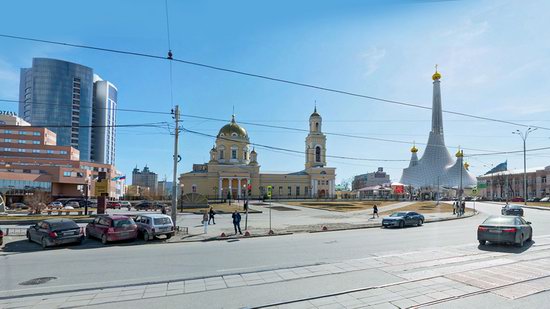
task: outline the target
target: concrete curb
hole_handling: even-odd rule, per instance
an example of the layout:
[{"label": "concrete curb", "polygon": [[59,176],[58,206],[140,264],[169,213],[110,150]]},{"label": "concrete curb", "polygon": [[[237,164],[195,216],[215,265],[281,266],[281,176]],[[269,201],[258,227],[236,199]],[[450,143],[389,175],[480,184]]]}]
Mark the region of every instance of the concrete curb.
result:
[{"label": "concrete curb", "polygon": [[537,210],[550,211],[550,207],[546,207],[530,206],[522,206],[522,208],[536,209]]}]

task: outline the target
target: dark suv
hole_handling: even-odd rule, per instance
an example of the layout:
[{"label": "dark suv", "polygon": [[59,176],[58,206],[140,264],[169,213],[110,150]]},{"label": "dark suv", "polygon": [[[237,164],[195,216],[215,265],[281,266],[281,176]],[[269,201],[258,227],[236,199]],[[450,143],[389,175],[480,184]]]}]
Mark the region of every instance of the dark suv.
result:
[{"label": "dark suv", "polygon": [[80,228],[73,220],[67,219],[48,219],[40,222],[28,228],[26,235],[29,241],[33,241],[39,243],[44,249],[49,246],[71,243],[81,243],[83,238],[82,230]]}]

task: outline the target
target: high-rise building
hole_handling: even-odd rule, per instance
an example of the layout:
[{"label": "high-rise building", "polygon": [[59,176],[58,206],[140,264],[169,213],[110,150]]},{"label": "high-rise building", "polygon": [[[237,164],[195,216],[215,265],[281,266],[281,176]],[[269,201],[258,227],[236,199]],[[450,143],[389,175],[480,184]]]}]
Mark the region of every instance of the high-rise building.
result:
[{"label": "high-rise building", "polygon": [[[115,127],[116,121],[117,89],[113,84],[100,78],[93,74],[93,69],[82,65],[60,60],[44,58],[34,58],[31,68],[21,68],[19,114],[26,121],[36,126],[45,126],[57,134],[57,138],[59,146],[71,146],[79,150],[81,160],[110,164],[114,164],[115,154]],[[92,124],[99,126],[92,128]]]},{"label": "high-rise building", "polygon": [[86,161],[90,160],[92,112],[93,82],[93,70],[85,66],[61,60],[42,58],[33,58],[32,68],[21,68],[19,114],[26,121],[36,126],[45,126],[56,133],[59,146],[71,146],[79,150],[81,159]]},{"label": "high-rise building", "polygon": [[92,139],[91,150],[91,157],[92,161],[107,164],[115,164],[116,129],[114,126],[116,122],[117,88],[110,82],[102,79],[97,75],[94,74],[94,82],[93,87],[94,91],[93,98],[93,112],[92,121],[93,127],[91,135]]},{"label": "high-rise building", "polygon": [[148,187],[150,194],[157,195],[158,181],[158,175],[150,170],[148,166],[146,165],[141,172],[137,167],[132,171],[132,186]]}]

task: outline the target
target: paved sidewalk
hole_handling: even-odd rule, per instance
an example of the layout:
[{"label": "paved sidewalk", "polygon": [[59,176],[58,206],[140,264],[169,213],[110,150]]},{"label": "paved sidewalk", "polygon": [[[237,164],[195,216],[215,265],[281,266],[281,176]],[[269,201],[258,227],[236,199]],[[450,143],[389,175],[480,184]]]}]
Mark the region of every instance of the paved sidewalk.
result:
[{"label": "paved sidewalk", "polygon": [[371,270],[382,271],[399,279],[393,283],[363,287],[359,286],[353,291],[335,291],[331,294],[318,295],[300,299],[284,299],[288,303],[255,305],[257,307],[290,308],[362,308],[373,305],[382,308],[404,308],[446,301],[479,293],[492,293],[508,299],[520,298],[550,289],[550,236],[536,238],[535,243],[522,254],[518,254],[519,248],[503,249],[499,246],[488,246],[481,251],[476,244],[422,250],[403,253],[382,253],[376,256],[333,263],[270,270],[266,271],[230,274],[203,278],[193,278],[111,287],[100,289],[66,291],[39,295],[35,293],[27,295],[9,295],[10,291],[0,291],[0,308],[66,308],[103,304],[111,306],[117,302],[132,301],[163,297],[173,297],[231,289],[235,289],[235,297],[247,291],[239,288],[267,285],[348,274]]}]

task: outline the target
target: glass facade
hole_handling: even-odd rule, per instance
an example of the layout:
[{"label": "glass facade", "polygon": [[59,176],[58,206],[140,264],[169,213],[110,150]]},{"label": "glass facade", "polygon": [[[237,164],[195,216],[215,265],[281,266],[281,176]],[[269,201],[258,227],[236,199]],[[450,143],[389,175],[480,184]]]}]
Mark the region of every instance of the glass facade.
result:
[{"label": "glass facade", "polygon": [[108,81],[102,80],[99,76],[95,75],[94,80],[93,115],[93,125],[95,126],[92,131],[92,142],[91,155],[92,161],[105,164],[115,164],[115,156],[116,128],[114,127],[116,124],[117,90],[115,86]]},{"label": "glass facade", "polygon": [[0,190],[4,190],[2,191],[13,189],[17,189],[21,190],[28,189],[41,189],[47,191],[51,191],[51,183],[49,182],[25,181],[27,180],[10,180],[0,179]]},{"label": "glass facade", "polygon": [[80,160],[90,160],[91,139],[92,109],[93,83],[93,69],[77,64],[59,60],[43,58],[34,58],[32,68],[21,69],[20,94],[19,113],[25,121],[37,126],[45,126],[57,134],[57,144],[63,146],[72,146],[80,150]]}]

